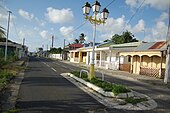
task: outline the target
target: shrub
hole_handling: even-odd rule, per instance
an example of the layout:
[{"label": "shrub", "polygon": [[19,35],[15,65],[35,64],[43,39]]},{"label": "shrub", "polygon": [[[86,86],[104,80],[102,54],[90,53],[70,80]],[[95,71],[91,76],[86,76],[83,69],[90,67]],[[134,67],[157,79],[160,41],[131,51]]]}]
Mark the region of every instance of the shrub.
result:
[{"label": "shrub", "polygon": [[112,92],[117,95],[117,94],[121,93],[125,93],[130,92],[130,89],[129,89],[122,85],[115,85],[117,84],[113,85],[113,87]]},{"label": "shrub", "polygon": [[[93,78],[90,80],[88,79],[88,75],[86,73],[82,73],[82,79],[84,79],[84,80],[93,84],[99,87],[100,87],[105,91],[110,91],[111,93],[111,91],[116,95],[120,93],[124,93],[131,92],[129,91],[131,90],[126,87],[122,85],[116,85],[106,81],[102,81],[102,80],[97,78]],[[80,77],[80,71],[74,71],[72,72],[71,73],[78,77]]]},{"label": "shrub", "polygon": [[127,98],[124,100],[128,103],[130,103],[134,105],[135,104],[145,101],[147,101],[147,98],[142,98],[136,99],[132,97],[128,98]]},{"label": "shrub", "polygon": [[4,71],[0,71],[0,91],[1,89],[2,88],[9,82],[10,78],[12,75],[11,73],[6,70],[2,70]]},{"label": "shrub", "polygon": [[0,78],[3,79],[1,78],[9,79],[12,75],[13,74],[6,70],[2,70],[4,71],[0,71]]},{"label": "shrub", "polygon": [[3,60],[5,59],[0,58],[0,69],[4,64],[5,66],[6,64],[8,63]]},{"label": "shrub", "polygon": [[[72,71],[71,73],[76,76],[79,77],[80,77],[80,71]],[[89,77],[88,76],[86,73],[82,72],[81,78],[85,79]]]}]

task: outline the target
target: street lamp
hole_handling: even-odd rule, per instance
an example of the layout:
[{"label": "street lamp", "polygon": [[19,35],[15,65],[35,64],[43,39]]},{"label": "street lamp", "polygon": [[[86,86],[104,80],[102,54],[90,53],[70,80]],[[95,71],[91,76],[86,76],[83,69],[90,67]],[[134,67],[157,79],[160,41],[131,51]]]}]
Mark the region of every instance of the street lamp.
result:
[{"label": "street lamp", "polygon": [[[85,15],[85,19],[90,21],[91,24],[94,24],[93,37],[93,46],[92,57],[90,67],[90,73],[89,78],[90,80],[95,77],[94,74],[94,63],[95,65],[94,61],[95,51],[94,53],[95,45],[96,29],[96,25],[104,24],[106,19],[108,18],[109,12],[106,8],[103,9],[101,13],[101,18],[98,18],[97,20],[97,14],[99,14],[101,5],[100,4],[97,0],[96,0],[92,6],[87,2],[86,3],[82,8],[83,8],[83,14]],[[94,15],[92,16],[88,16],[90,13],[91,8],[92,8]]]}]

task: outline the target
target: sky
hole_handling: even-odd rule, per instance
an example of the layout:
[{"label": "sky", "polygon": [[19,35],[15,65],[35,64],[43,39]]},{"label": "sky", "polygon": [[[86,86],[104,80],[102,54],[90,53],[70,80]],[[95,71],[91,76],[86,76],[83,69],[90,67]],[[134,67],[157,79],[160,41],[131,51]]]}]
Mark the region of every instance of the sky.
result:
[{"label": "sky", "polygon": [[[37,48],[42,47],[46,50],[51,47],[51,38],[54,34],[54,47],[63,47],[64,39],[66,39],[66,44],[73,43],[74,40],[79,37],[82,32],[86,35],[86,43],[92,42],[93,38],[93,25],[89,21],[85,21],[82,11],[82,7],[87,1],[92,5],[96,0],[0,0],[0,26],[7,28],[8,12],[6,11],[12,11],[10,25],[9,39],[22,44],[23,37],[25,40],[25,45],[29,47],[29,51],[36,51]],[[144,0],[144,3],[142,5],[143,0],[97,0],[101,3],[101,10],[109,4],[107,8],[109,11],[109,17],[104,25],[97,25],[97,31],[96,42],[103,42],[104,40],[109,39],[115,34],[121,34],[122,32],[127,30],[133,33],[136,39],[149,42],[166,40],[167,31],[168,27],[168,14],[169,0]],[[142,3],[141,7],[138,11],[138,8]],[[93,15],[92,9],[90,15]],[[110,3],[113,1],[114,1],[111,5]]]}]

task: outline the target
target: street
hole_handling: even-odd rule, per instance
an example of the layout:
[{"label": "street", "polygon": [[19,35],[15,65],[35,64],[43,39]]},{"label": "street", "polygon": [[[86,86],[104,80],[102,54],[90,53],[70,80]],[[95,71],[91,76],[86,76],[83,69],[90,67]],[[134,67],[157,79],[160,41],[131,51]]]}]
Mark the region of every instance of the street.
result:
[{"label": "street", "polygon": [[[170,112],[168,106],[170,106],[169,94],[170,94],[168,91],[164,90],[157,90],[159,89],[149,87],[146,89],[147,85],[130,81],[125,81],[116,79],[110,76],[106,76],[106,80],[108,80],[112,82],[126,84],[136,91],[146,94],[154,99],[158,102],[158,108],[155,109],[151,111],[128,111],[108,108],[101,104],[90,96],[81,90],[61,76],[59,74],[69,72],[76,69],[80,69],[80,68],[66,64],[62,62],[49,60],[50,59],[38,58],[30,57],[29,65],[25,71],[25,77],[20,87],[17,104],[16,105],[17,109],[19,109],[21,113],[61,113],[59,112],[66,113],[66,112],[73,113],[108,113],[144,113],[157,113],[166,113]],[[162,96],[162,99],[159,98]],[[56,70],[58,71],[54,71],[54,69]],[[140,88],[143,87],[142,89]]]}]

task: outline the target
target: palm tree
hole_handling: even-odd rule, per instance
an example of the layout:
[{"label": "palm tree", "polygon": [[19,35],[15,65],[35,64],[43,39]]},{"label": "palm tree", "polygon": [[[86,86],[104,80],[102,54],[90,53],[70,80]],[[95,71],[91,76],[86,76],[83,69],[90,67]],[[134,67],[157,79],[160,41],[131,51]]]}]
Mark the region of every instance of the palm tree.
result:
[{"label": "palm tree", "polygon": [[79,40],[77,39],[75,39],[74,42],[74,44],[79,44]]},{"label": "palm tree", "polygon": [[86,35],[83,33],[81,33],[79,37],[79,41],[81,44],[84,43]]}]

